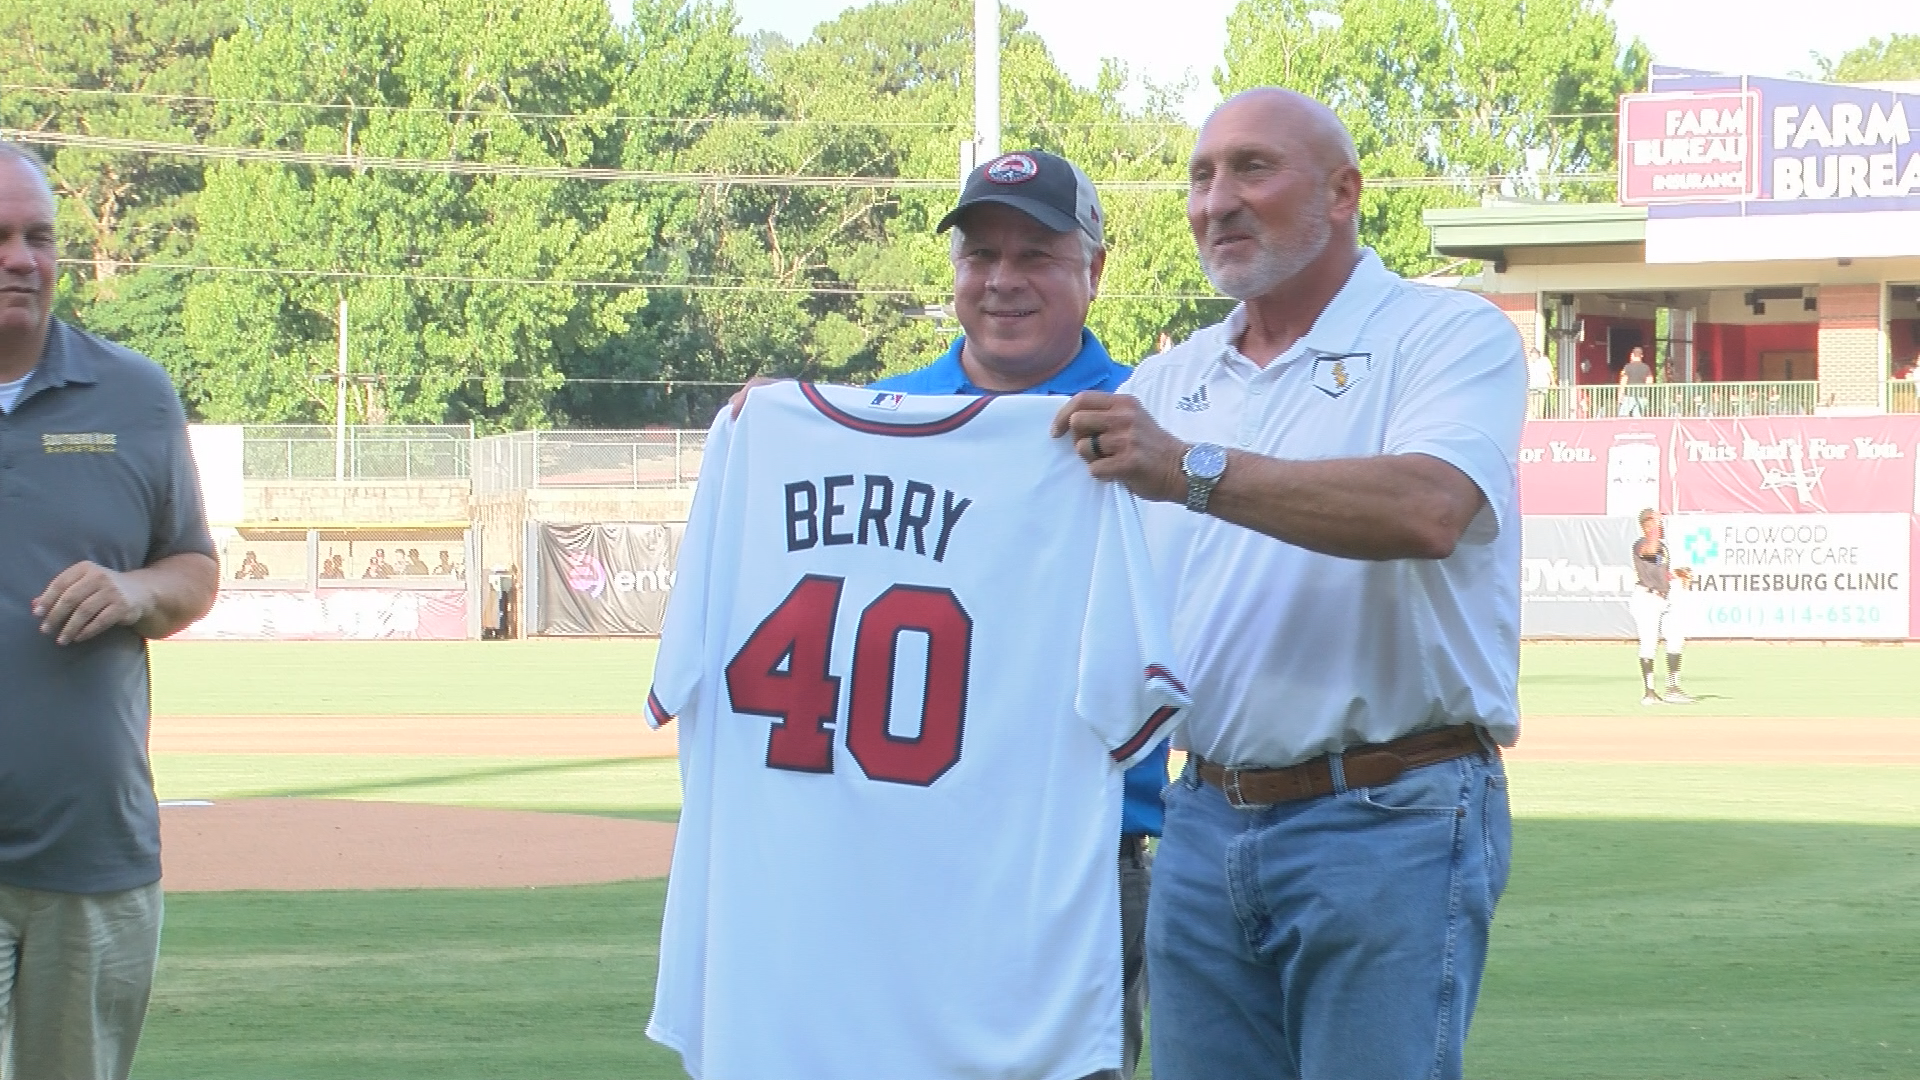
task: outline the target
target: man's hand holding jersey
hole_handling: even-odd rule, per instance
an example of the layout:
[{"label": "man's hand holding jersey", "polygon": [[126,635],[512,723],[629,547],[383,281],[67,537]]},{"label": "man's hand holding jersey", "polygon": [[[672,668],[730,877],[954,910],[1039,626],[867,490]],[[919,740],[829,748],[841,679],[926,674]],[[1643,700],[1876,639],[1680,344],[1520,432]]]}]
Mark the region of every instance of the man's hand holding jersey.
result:
[{"label": "man's hand holding jersey", "polygon": [[1136,398],[1129,395],[1088,391],[1074,395],[1056,416],[1052,429],[1056,437],[1071,436],[1076,453],[1089,463],[1090,473],[1097,479],[1119,481],[1140,498],[1161,501],[1183,501],[1188,488],[1180,465],[1187,446],[1159,426]]}]

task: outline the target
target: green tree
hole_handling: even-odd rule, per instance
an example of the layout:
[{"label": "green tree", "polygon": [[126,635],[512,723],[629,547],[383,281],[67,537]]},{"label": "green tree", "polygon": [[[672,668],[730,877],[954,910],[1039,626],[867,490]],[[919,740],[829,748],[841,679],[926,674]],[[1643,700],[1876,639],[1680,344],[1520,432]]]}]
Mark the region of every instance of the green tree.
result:
[{"label": "green tree", "polygon": [[1389,181],[1363,193],[1362,234],[1392,268],[1410,274],[1434,267],[1420,211],[1433,206],[1468,204],[1484,195],[1505,193],[1513,177],[1535,171],[1543,180],[1519,184],[1512,195],[1577,200],[1612,197],[1607,185],[1554,182],[1554,176],[1606,172],[1613,167],[1613,113],[1618,95],[1644,83],[1648,53],[1637,41],[1623,47],[1604,6],[1591,0],[1541,0],[1518,6],[1507,0],[1243,0],[1229,18],[1225,64],[1215,78],[1223,94],[1259,85],[1289,86],[1327,102],[1349,126],[1367,178]]},{"label": "green tree", "polygon": [[[44,134],[119,139],[197,141],[207,133],[207,113],[199,99],[207,93],[208,61],[216,41],[237,24],[230,0],[173,0],[161,5],[139,0],[0,0],[0,125]],[[180,261],[191,242],[194,200],[202,185],[202,167],[192,159],[74,146],[41,145],[59,201],[58,235],[68,268],[62,298],[63,313],[181,370],[187,364],[180,333],[181,278],[174,270],[129,268],[129,263]]]},{"label": "green tree", "polygon": [[1903,34],[1895,33],[1886,38],[1872,37],[1866,44],[1847,51],[1837,61],[1815,56],[1823,77],[1829,81],[1854,82],[1898,81],[1920,79],[1920,34]]},{"label": "green tree", "polygon": [[[187,292],[185,331],[207,370],[194,384],[209,419],[330,419],[336,305],[348,301],[351,366],[370,380],[356,385],[350,418],[369,422],[471,420],[485,426],[543,424],[570,367],[602,372],[615,352],[649,352],[642,312],[649,290],[541,284],[550,281],[640,280],[686,194],[589,179],[425,172],[243,161],[212,167],[201,203],[195,254],[208,266],[290,266],[313,274],[207,274]],[[214,56],[210,81],[219,100],[214,140],[237,146],[470,164],[503,163],[570,168],[641,166],[672,158],[680,129],[624,119],[711,106],[740,45],[729,24],[701,10],[643,4],[632,29],[616,29],[599,0],[260,0]]]},{"label": "green tree", "polygon": [[[856,292],[700,298],[711,327],[741,326],[733,341],[716,341],[717,368],[738,377],[760,372],[857,379],[921,367],[944,348],[956,325],[918,316],[951,297],[947,239],[933,230],[956,197],[959,146],[972,131],[972,7],[963,0],[897,0],[856,9],[820,26],[804,43],[759,42],[755,65],[765,78],[766,128],[738,124],[714,133],[702,148],[716,168],[856,176],[955,177],[951,185],[730,192],[727,201],[710,203],[716,263],[746,276],[769,275],[782,283]],[[1138,114],[1123,107],[1124,72],[1112,66],[1092,89],[1067,80],[1022,14],[1008,8],[1002,18],[1003,146],[1051,149],[1081,164],[1096,182],[1181,180],[1193,135],[1163,101]],[[1104,297],[1094,307],[1090,323],[1119,357],[1143,357],[1162,328],[1181,334],[1225,310],[1221,304],[1180,298],[1198,292],[1210,295],[1184,230],[1181,193],[1107,187],[1109,257]]]}]

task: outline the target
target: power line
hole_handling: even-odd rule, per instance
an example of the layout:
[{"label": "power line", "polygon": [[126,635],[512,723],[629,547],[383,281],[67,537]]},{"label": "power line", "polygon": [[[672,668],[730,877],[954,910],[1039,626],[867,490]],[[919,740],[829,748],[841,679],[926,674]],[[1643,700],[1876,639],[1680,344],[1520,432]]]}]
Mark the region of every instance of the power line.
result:
[{"label": "power line", "polygon": [[31,92],[67,95],[129,98],[191,104],[289,108],[366,113],[387,113],[469,118],[507,118],[519,120],[557,120],[596,123],[626,123],[688,126],[734,124],[777,126],[805,125],[896,128],[964,128],[972,121],[931,121],[735,116],[682,117],[634,114],[563,113],[496,109],[466,109],[380,104],[339,103],[270,99],[238,98],[98,88],[82,88],[45,85],[0,83],[0,91]]},{"label": "power line", "polygon": [[[619,290],[857,296],[915,299],[936,291],[945,296],[947,289],[869,286],[799,285],[767,283],[638,282],[634,281],[420,273],[409,272],[228,265],[152,261],[71,259],[56,260],[63,265],[91,267],[105,265],[117,268],[166,270],[195,273],[277,276],[332,280],[365,280],[530,287],[594,288]],[[1159,292],[1101,293],[1102,299],[1142,301],[1217,301],[1226,299],[1215,294]]]},{"label": "power line", "polygon": [[[468,118],[498,118],[692,126],[733,124],[767,126],[815,126],[968,130],[970,119],[917,121],[913,120],[851,119],[799,117],[722,116],[685,117],[611,113],[606,114],[527,111],[506,109],[468,109],[421,106],[244,98],[16,83],[0,83],[0,91],[142,99],[187,104],[248,106],[374,113],[413,114]],[[1512,117],[1551,122],[1618,118],[1611,110],[1538,114],[1503,113],[1491,115],[1382,117],[1372,122],[1389,125],[1470,124]],[[1069,120],[1047,117],[1012,122],[1071,127],[1108,128],[1193,129],[1193,125],[1179,119]]]},{"label": "power line", "polygon": [[[953,190],[956,181],[946,178],[709,173],[617,169],[589,167],[387,157],[329,152],[284,150],[148,140],[21,129],[0,129],[0,136],[17,142],[117,152],[331,167],[359,170],[381,169],[405,172],[713,187],[729,186],[858,190]],[[1473,191],[1501,181],[1556,183],[1610,182],[1616,178],[1611,173],[1479,174],[1371,178],[1365,184],[1376,189],[1457,187]],[[1095,181],[1101,192],[1186,192],[1187,180],[1111,180]]]}]

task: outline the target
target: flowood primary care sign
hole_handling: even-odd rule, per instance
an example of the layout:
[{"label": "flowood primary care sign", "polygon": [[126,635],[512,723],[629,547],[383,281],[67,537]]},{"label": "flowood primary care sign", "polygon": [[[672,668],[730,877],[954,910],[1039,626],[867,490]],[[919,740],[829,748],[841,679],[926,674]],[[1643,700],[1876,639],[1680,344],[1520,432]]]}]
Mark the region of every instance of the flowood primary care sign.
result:
[{"label": "flowood primary care sign", "polygon": [[1683,616],[1691,636],[1726,638],[1898,639],[1908,637],[1911,602],[1911,520],[1908,514],[1685,514],[1670,518],[1667,538],[1674,566],[1693,570],[1693,585],[1681,598]]}]

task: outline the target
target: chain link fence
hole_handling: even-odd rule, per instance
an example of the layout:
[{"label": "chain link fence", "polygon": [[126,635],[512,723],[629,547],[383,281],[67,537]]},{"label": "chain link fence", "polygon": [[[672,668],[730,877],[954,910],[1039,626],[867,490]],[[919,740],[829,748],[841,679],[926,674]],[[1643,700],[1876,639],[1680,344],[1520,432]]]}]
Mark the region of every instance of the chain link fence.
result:
[{"label": "chain link fence", "polygon": [[[463,479],[471,476],[471,452],[474,442],[471,425],[358,425],[346,427],[344,445],[330,425],[246,425],[243,436],[243,475],[246,480],[366,480]],[[338,457],[344,447],[344,463]]]},{"label": "chain link fence", "polygon": [[698,477],[707,432],[695,430],[634,430],[630,431],[540,431],[491,436],[477,440],[473,476],[476,495],[535,487],[672,488],[690,487]]}]

